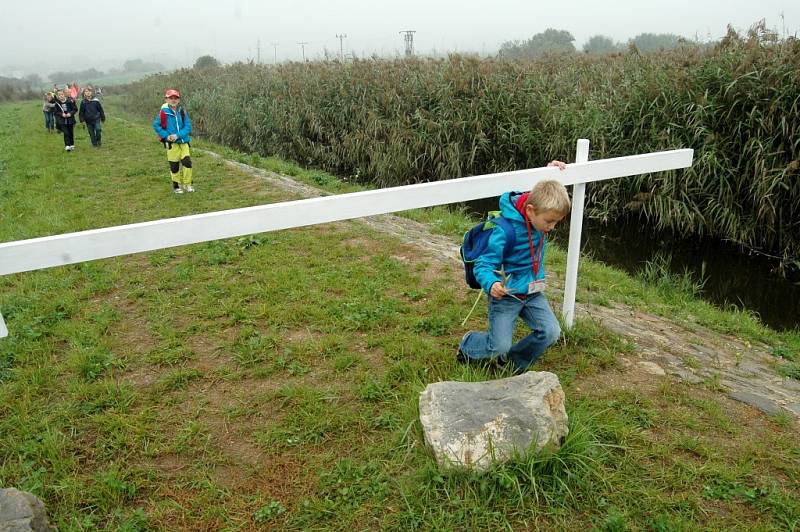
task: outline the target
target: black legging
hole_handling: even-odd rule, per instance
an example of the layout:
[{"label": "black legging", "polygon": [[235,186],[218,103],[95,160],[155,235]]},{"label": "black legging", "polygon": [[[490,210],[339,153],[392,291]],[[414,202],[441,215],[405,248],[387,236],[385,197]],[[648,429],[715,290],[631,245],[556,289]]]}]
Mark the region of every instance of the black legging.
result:
[{"label": "black legging", "polygon": [[64,135],[64,146],[70,146],[74,145],[74,124],[61,124],[61,130]]}]

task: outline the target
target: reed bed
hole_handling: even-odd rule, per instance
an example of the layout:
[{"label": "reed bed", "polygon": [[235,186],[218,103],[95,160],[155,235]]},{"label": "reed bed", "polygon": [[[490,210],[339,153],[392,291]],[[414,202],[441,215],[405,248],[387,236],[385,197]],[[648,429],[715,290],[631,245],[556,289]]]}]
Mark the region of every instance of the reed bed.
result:
[{"label": "reed bed", "polygon": [[383,187],[539,166],[554,158],[572,159],[576,138],[591,139],[593,159],[688,147],[696,149],[693,168],[591,185],[588,192],[589,214],[609,220],[635,216],[651,227],[670,230],[682,236],[705,236],[732,241],[746,248],[775,256],[783,267],[800,268],[800,40],[767,41],[751,34],[747,39],[731,34],[715,48],[703,51],[688,46],[668,53],[640,55],[635,52],[601,57],[578,55],[517,62],[454,55],[444,59],[361,60],[272,65],[236,64],[213,69],[187,69],[148,78],[129,87],[128,109],[149,113],[159,106],[164,86],[181,88],[198,134],[242,150],[283,157],[357,181]]}]

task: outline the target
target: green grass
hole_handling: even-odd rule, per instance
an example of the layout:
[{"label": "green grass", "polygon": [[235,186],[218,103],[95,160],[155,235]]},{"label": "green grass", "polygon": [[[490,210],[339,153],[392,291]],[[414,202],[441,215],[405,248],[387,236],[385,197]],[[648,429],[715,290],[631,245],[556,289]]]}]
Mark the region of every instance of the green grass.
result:
[{"label": "green grass", "polygon": [[[632,384],[617,363],[634,346],[583,318],[543,358],[539,368],[557,373],[566,391],[571,434],[557,453],[520,458],[483,474],[441,473],[424,447],[417,407],[418,394],[428,383],[443,380],[484,380],[500,376],[491,369],[456,366],[453,353],[474,294],[464,289],[456,266],[443,265],[418,252],[410,263],[397,260],[407,245],[353,221],[271,233],[15,275],[0,278],[0,305],[11,335],[0,341],[0,485],[31,491],[43,499],[58,530],[331,529],[579,529],[634,530],[739,529],[792,530],[800,526],[800,455],[794,419],[760,417],[706,385],[690,386],[664,379]],[[78,129],[75,153],[64,154],[60,139],[43,132],[36,102],[0,106],[0,242],[289,199],[288,195],[197,151],[194,156],[198,192],[177,197],[170,192],[163,152],[146,123],[117,120],[118,109],[110,98],[103,150],[90,150],[84,130]],[[687,297],[588,261],[582,265],[580,297],[626,302],[636,307],[769,342],[778,364],[796,364],[797,335],[769,331],[748,315],[730,315]],[[272,159],[249,156],[248,163],[284,171],[338,193],[353,186],[327,175]],[[456,239],[470,221],[439,209],[412,213]],[[547,262],[552,271],[564,271],[565,254],[554,246]],[[467,326],[482,327],[487,311],[480,305]]]}]

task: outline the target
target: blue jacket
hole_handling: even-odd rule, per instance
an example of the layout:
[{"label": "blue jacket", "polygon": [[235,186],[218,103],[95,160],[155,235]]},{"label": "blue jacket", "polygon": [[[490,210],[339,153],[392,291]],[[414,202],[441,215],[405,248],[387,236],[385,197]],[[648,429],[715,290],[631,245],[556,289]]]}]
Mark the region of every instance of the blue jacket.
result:
[{"label": "blue jacket", "polygon": [[164,143],[170,134],[176,134],[178,138],[174,142],[179,144],[190,142],[191,122],[188,115],[184,109],[179,105],[174,112],[166,102],[162,107],[152,123],[154,131]]},{"label": "blue jacket", "polygon": [[[522,193],[516,192],[506,192],[500,198],[499,205],[502,216],[510,221],[516,236],[516,244],[506,257],[502,256],[506,238],[505,233],[501,227],[496,226],[490,236],[487,249],[475,262],[474,273],[483,290],[488,294],[493,283],[503,279],[493,270],[499,270],[502,262],[506,276],[512,276],[507,286],[513,294],[527,294],[528,286],[533,280],[533,264],[526,223],[522,215],[515,205]],[[545,279],[544,264],[544,259],[546,248],[546,239],[542,246],[538,270],[537,279]],[[545,236],[531,225],[531,234],[534,252],[538,251],[539,242]]]}]

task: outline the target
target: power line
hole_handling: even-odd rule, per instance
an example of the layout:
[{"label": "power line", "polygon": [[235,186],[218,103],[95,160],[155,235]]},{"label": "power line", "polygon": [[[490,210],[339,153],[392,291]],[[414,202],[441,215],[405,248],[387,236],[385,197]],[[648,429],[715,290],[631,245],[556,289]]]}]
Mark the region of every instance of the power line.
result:
[{"label": "power line", "polygon": [[344,61],[343,48],[343,39],[347,37],[347,34],[336,34],[336,39],[337,37],[340,41],[340,60]]},{"label": "power line", "polygon": [[305,62],[305,45],[310,43],[306,42],[298,42],[297,44],[301,46],[302,56],[303,62]]},{"label": "power line", "polygon": [[413,55],[413,42],[415,30],[402,30],[398,33],[404,34],[405,52],[405,56],[409,57]]}]

